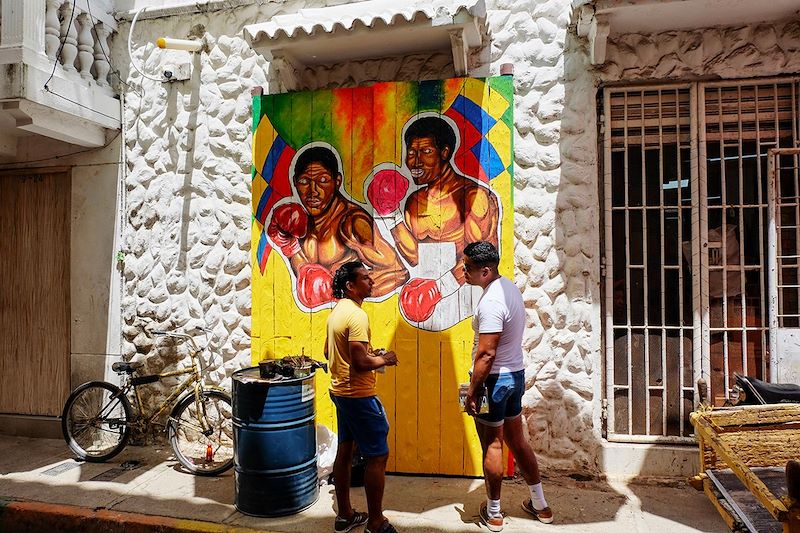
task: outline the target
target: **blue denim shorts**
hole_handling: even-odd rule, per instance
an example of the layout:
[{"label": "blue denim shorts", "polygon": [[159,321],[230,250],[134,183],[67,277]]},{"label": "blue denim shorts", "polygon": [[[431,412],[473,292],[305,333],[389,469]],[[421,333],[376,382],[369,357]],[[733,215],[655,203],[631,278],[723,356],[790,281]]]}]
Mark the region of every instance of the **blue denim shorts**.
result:
[{"label": "blue denim shorts", "polygon": [[338,442],[355,441],[363,457],[377,457],[389,454],[388,440],[389,424],[383,407],[377,396],[358,398],[341,397],[330,394],[331,398],[336,408],[338,427]]},{"label": "blue denim shorts", "polygon": [[525,391],[524,370],[513,372],[504,372],[497,374],[490,374],[485,382],[490,412],[476,416],[477,422],[490,426],[501,426],[505,419],[515,418],[522,413],[521,399]]}]

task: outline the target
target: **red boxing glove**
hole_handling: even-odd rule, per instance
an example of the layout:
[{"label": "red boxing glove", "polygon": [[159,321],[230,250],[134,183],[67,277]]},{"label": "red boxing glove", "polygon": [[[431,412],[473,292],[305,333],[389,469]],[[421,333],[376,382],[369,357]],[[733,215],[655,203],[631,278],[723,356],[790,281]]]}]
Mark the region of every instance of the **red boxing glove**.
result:
[{"label": "red boxing glove", "polygon": [[271,220],[267,230],[268,235],[276,246],[279,247],[284,256],[291,257],[300,251],[300,246],[299,239],[305,237],[308,227],[308,215],[304,209],[300,204],[292,202],[280,205],[273,210]]},{"label": "red boxing glove", "polygon": [[303,305],[308,308],[313,308],[332,301],[332,283],[333,279],[329,270],[319,264],[313,263],[308,263],[301,266],[298,272],[297,289],[298,298]]},{"label": "red boxing glove", "polygon": [[407,178],[401,174],[395,169],[385,169],[377,172],[372,178],[367,188],[367,196],[374,209],[376,218],[383,219],[392,223],[390,229],[402,221],[402,214],[399,210],[401,202],[409,188],[409,182]]},{"label": "red boxing glove", "polygon": [[442,296],[435,280],[429,279],[416,278],[411,280],[403,286],[400,295],[400,306],[404,316],[413,322],[422,322],[428,319],[433,313],[436,305],[442,300]]}]

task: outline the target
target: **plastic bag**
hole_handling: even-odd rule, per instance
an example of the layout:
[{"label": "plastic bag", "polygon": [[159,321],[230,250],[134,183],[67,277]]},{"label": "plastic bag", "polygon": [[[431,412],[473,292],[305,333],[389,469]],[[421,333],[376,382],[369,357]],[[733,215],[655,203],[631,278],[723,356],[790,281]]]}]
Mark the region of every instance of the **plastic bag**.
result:
[{"label": "plastic bag", "polygon": [[327,483],[330,475],[332,474],[337,451],[337,437],[335,433],[325,426],[318,424],[316,428],[317,460],[318,478],[321,484]]}]

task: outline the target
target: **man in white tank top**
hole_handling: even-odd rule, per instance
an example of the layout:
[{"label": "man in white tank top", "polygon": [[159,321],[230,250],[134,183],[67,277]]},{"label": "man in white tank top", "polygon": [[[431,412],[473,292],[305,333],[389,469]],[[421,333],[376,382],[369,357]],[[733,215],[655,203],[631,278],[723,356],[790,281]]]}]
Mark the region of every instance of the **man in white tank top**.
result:
[{"label": "man in white tank top", "polygon": [[[503,517],[500,508],[501,487],[503,472],[503,441],[509,446],[529,487],[531,498],[522,502],[522,508],[543,523],[552,523],[553,514],[544,497],[538,466],[534,452],[524,436],[521,418],[521,399],[525,390],[524,367],[521,344],[526,318],[522,297],[515,284],[498,273],[499,255],[495,246],[485,240],[467,245],[464,250],[465,282],[483,288],[483,293],[476,307],[473,319],[474,338],[472,375],[466,401],[466,412],[475,417],[477,430],[483,450],[483,463],[488,499],[480,508],[480,520],[493,532],[503,531]],[[490,411],[484,414],[477,414],[479,410],[478,400],[485,387]]]}]

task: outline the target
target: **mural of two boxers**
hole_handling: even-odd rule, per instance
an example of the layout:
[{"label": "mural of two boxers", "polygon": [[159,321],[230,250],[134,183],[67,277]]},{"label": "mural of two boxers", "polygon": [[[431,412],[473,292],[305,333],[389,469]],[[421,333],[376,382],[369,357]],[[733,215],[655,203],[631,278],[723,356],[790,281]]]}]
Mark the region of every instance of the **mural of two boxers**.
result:
[{"label": "mural of two boxers", "polygon": [[[362,305],[370,317],[373,346],[395,350],[401,363],[378,378],[378,390],[390,423],[390,472],[481,475],[481,451],[470,419],[459,411],[458,384],[468,380],[473,335],[470,317],[481,292],[464,283],[461,258],[466,243],[484,238],[500,245],[502,274],[513,277],[512,140],[513,81],[509,76],[483,79],[461,78],[436,81],[380,83],[364,87],[259,96],[253,99],[252,346],[252,361],[302,353],[322,360],[326,319],[334,303],[330,291],[334,271],[345,262],[358,259],[370,267],[375,283],[373,296]],[[335,415],[324,394],[316,395],[317,422],[336,431]],[[315,379],[318,391],[326,389],[328,377],[318,372]]]},{"label": "mural of two boxers", "polygon": [[[263,274],[270,254],[277,251],[291,272],[291,291],[300,310],[311,311],[332,307],[331,280],[337,268],[348,261],[361,260],[371,269],[375,285],[372,301],[382,301],[399,292],[399,310],[403,319],[413,326],[430,331],[442,331],[471,316],[475,291],[464,283],[461,255],[466,244],[480,239],[500,244],[503,201],[489,184],[495,178],[510,180],[510,95],[502,77],[485,80],[459,79],[432,82],[380,84],[365,88],[299,93],[260,97],[254,146],[254,216],[259,232],[255,263]],[[383,137],[386,124],[374,123],[391,115],[392,131]],[[488,89],[495,98],[483,94]]]}]

